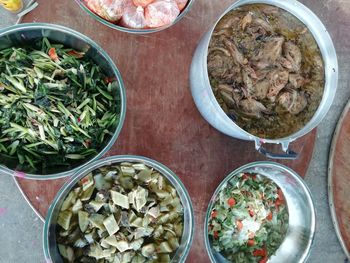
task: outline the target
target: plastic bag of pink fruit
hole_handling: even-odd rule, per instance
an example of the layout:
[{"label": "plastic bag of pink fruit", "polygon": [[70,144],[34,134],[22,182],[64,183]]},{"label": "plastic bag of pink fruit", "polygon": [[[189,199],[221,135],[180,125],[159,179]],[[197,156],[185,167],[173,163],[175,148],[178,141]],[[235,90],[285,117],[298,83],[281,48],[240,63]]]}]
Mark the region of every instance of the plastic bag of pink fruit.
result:
[{"label": "plastic bag of pink fruit", "polygon": [[127,0],[84,0],[84,2],[89,9],[98,15],[107,20],[113,22],[118,22],[121,18],[124,12],[125,7],[127,2]]},{"label": "plastic bag of pink fruit", "polygon": [[175,21],[178,16],[180,12],[180,10],[175,0],[157,0],[149,4],[145,9],[145,16],[147,24],[147,26],[151,28],[155,28],[165,26],[171,24]]},{"label": "plastic bag of pink fruit", "polygon": [[122,26],[130,28],[139,29],[145,28],[147,24],[146,21],[144,13],[144,9],[142,6],[138,6],[134,5],[133,1],[129,0],[124,10],[124,12],[120,23]]}]

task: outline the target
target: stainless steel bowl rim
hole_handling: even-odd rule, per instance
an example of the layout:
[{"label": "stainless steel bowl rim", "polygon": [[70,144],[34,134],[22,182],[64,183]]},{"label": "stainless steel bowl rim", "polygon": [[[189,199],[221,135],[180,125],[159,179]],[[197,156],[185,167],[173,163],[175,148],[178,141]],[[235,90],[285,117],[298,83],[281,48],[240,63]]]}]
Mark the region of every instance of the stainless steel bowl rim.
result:
[{"label": "stainless steel bowl rim", "polygon": [[180,14],[178,16],[173,23],[160,27],[156,28],[144,29],[134,29],[121,26],[108,21],[99,16],[90,10],[82,1],[83,0],[75,0],[75,1],[80,7],[83,10],[87,13],[94,19],[103,24],[113,29],[115,29],[126,33],[139,34],[147,34],[159,32],[164,30],[174,25],[182,19],[190,10],[195,0],[189,0],[184,10],[182,10]]},{"label": "stainless steel bowl rim", "polygon": [[[120,73],[118,69],[113,61],[109,56],[98,44],[88,37],[72,29],[60,25],[45,23],[24,23],[5,28],[0,30],[0,38],[5,35],[15,32],[28,29],[38,29],[60,31],[81,39],[91,46],[93,46],[106,60],[109,64],[113,70],[113,72],[117,78],[118,84],[119,86],[121,106],[119,123],[118,124],[113,135],[110,139],[108,143],[95,157],[79,166],[68,171],[63,172],[55,174],[40,175],[34,174],[28,174],[26,173],[24,177],[27,179],[44,180],[57,179],[73,175],[76,172],[82,167],[91,163],[96,160],[101,158],[113,145],[118,137],[120,133],[124,123],[126,114],[126,94],[123,81]],[[7,174],[7,175],[16,176],[17,171],[12,170],[0,164],[0,173]]]},{"label": "stainless steel bowl rim", "polygon": [[[299,263],[306,262],[310,254],[310,250],[311,250],[314,239],[315,232],[316,226],[316,213],[312,196],[310,190],[304,181],[295,171],[284,165],[278,163],[266,161],[259,161],[246,164],[238,168],[227,175],[224,179],[217,187],[212,196],[207,209],[205,217],[204,228],[204,240],[206,248],[210,248],[210,244],[208,234],[208,221],[214,204],[213,200],[218,194],[234,176],[236,176],[247,169],[251,168],[262,167],[278,168],[286,172],[290,175],[297,180],[308,199],[307,201],[311,204],[310,208],[312,217],[311,220],[311,236],[309,240],[308,246],[299,262]],[[209,249],[207,249],[207,252],[212,263],[216,262],[213,255]]]},{"label": "stainless steel bowl rim", "polygon": [[83,167],[74,174],[71,178],[71,180],[67,181],[61,188],[56,195],[48,210],[44,225],[43,234],[43,248],[45,259],[51,260],[48,250],[49,246],[48,239],[49,228],[50,226],[49,224],[52,220],[52,214],[58,203],[65,195],[65,190],[73,188],[77,183],[81,179],[86,176],[88,172],[95,170],[97,168],[114,163],[127,162],[139,162],[144,163],[149,166],[154,168],[158,171],[164,176],[168,176],[173,178],[182,190],[188,203],[189,207],[190,223],[189,227],[190,233],[189,232],[190,237],[186,245],[186,249],[181,257],[181,263],[184,262],[187,257],[191,247],[193,241],[195,225],[194,218],[194,214],[192,202],[189,194],[186,188],[178,176],[171,170],[167,167],[161,163],[152,159],[146,157],[134,155],[117,155],[101,159],[96,161],[88,165]]},{"label": "stainless steel bowl rim", "polygon": [[[211,37],[216,26],[225,15],[232,10],[244,5],[255,4],[266,4],[278,7],[290,13],[299,19],[310,30],[320,49],[325,66],[325,86],[323,96],[319,106],[312,119],[301,129],[287,137],[275,139],[270,139],[260,138],[251,134],[240,127],[227,116],[226,115],[219,104],[216,100],[211,88],[207,95],[214,99],[215,108],[225,121],[232,124],[235,128],[245,139],[254,141],[257,149],[259,149],[263,143],[280,144],[285,152],[288,148],[289,144],[293,141],[303,136],[311,131],[316,126],[308,124],[315,122],[319,123],[327,113],[332,103],[335,96],[335,92],[331,93],[327,99],[325,95],[327,88],[336,90],[338,83],[338,63],[335,48],[331,38],[327,30],[319,18],[307,7],[301,3],[295,0],[239,0],[227,8],[217,20],[214,25],[203,37],[202,41],[209,36],[209,41],[203,46],[201,48],[205,49],[205,57],[208,57],[208,50]],[[207,63],[202,64],[202,69],[205,73],[203,82],[210,83],[209,80]],[[313,31],[314,27],[323,33],[324,40]],[[297,12],[301,10],[307,14],[307,16],[303,17]],[[325,45],[328,49],[322,49]],[[309,28],[312,23],[313,27]],[[193,75],[197,73],[194,71]]]}]

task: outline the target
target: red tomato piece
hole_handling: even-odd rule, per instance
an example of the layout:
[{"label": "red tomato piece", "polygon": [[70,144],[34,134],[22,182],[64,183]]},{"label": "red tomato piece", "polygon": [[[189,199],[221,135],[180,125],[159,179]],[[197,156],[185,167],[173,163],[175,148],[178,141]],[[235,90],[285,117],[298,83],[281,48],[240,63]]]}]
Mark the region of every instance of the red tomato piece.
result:
[{"label": "red tomato piece", "polygon": [[249,239],[247,243],[248,246],[254,246],[255,245],[255,241],[253,239]]},{"label": "red tomato piece", "polygon": [[259,256],[264,257],[266,256],[266,250],[264,249],[256,249],[253,253],[254,256],[257,257]]},{"label": "red tomato piece", "polygon": [[233,198],[229,198],[227,202],[230,207],[233,207],[236,203],[235,199]]}]

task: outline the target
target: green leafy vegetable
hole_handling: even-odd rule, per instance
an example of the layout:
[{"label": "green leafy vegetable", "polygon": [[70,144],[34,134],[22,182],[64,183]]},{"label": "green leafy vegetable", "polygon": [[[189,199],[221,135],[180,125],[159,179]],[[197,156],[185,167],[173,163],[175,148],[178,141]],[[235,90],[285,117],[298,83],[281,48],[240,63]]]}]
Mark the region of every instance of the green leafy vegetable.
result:
[{"label": "green leafy vegetable", "polygon": [[56,44],[52,44],[45,38],[33,45],[19,48],[15,47],[0,50],[0,153],[1,163],[12,169],[20,170],[27,173],[46,174],[55,173],[68,170],[95,156],[107,143],[118,125],[120,116],[120,99],[117,81],[110,82],[99,66],[83,53]]}]

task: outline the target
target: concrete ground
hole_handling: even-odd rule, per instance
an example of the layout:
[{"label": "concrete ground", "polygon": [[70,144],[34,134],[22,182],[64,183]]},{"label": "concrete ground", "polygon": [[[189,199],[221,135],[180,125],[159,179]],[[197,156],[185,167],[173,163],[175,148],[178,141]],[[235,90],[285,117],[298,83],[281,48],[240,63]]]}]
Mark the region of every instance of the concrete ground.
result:
[{"label": "concrete ground", "polygon": [[[338,119],[342,111],[350,96],[350,82],[346,66],[341,68],[339,86],[335,101],[329,113],[318,129],[317,141],[313,159],[306,177],[306,181],[311,190],[315,202],[317,217],[317,229],[314,243],[308,263],[342,263],[346,261],[346,258],[337,239],[331,219],[328,205],[327,186],[327,177],[328,157],[331,139]],[[0,176],[0,263],[45,263],[42,250],[42,223],[28,205],[17,188],[12,178]],[[13,23],[14,19],[8,17],[0,8],[0,28]],[[350,54],[339,57],[339,65],[348,65],[346,61],[350,61]]]}]

